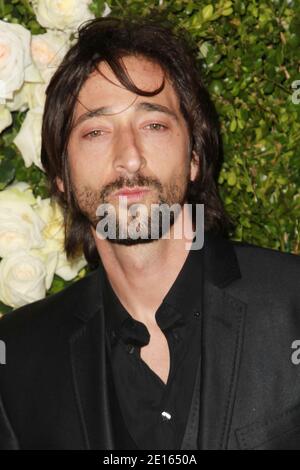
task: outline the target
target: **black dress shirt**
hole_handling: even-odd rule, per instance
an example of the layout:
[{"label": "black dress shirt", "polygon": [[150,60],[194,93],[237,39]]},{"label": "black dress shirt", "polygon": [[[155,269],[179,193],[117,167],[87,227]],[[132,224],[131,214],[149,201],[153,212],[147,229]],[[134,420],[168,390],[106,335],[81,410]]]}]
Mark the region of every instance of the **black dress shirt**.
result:
[{"label": "black dress shirt", "polygon": [[157,310],[155,316],[158,325],[166,336],[170,353],[170,370],[166,385],[161,379],[140,357],[140,348],[149,343],[150,335],[145,324],[134,319],[126,310],[115,293],[105,273],[103,291],[107,344],[113,372],[113,377],[124,420],[130,433],[138,448],[144,450],[172,450],[181,449],[184,434],[192,434],[186,427],[188,416],[192,417],[195,423],[195,411],[190,409],[196,377],[196,372],[199,368],[201,357],[201,307],[200,290],[202,255],[203,250],[190,250],[185,262],[176,279]]}]

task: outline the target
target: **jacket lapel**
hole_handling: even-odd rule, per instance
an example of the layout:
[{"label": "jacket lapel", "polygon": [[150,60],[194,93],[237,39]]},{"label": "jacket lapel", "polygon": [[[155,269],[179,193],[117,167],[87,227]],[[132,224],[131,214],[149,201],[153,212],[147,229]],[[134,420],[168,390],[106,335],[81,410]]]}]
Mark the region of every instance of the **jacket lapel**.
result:
[{"label": "jacket lapel", "polygon": [[114,445],[114,439],[109,402],[110,393],[108,376],[106,368],[105,337],[104,319],[101,292],[101,270],[97,269],[83,279],[78,289],[74,291],[69,308],[73,311],[75,322],[69,340],[70,361],[74,390],[82,432],[85,449],[112,449]]},{"label": "jacket lapel", "polygon": [[109,400],[110,393],[106,365],[105,345],[103,332],[102,317],[99,312],[84,325],[75,332],[70,339],[70,350],[73,381],[76,399],[83,436],[85,449],[114,449],[114,440]]},{"label": "jacket lapel", "polygon": [[244,320],[246,305],[237,299],[211,284],[207,283],[204,289],[205,293],[204,302],[202,362],[202,385],[200,395],[200,412],[199,443],[200,449],[227,449],[232,414],[236,391],[243,338]]},{"label": "jacket lapel", "polygon": [[132,440],[125,425],[119,405],[113,380],[111,365],[105,348],[105,320],[101,292],[101,285],[103,281],[103,267],[101,264],[98,269],[87,276],[84,283],[72,299],[72,303],[70,307],[74,312],[76,324],[69,338],[70,356],[70,361],[74,390],[85,449],[100,450],[129,449],[137,449],[136,444]]},{"label": "jacket lapel", "polygon": [[238,263],[233,246],[228,240],[217,237],[212,237],[208,234],[204,244],[204,269],[202,335],[202,366],[200,400],[199,439],[199,449],[226,449],[228,445],[229,434],[236,392],[243,341],[243,334],[247,304],[227,292],[224,288],[241,277]]}]

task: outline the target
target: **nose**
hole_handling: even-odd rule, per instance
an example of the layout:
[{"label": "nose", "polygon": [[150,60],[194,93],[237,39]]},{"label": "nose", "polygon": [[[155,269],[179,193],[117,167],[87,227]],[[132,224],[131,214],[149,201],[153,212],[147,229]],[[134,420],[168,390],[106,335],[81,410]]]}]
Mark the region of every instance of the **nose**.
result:
[{"label": "nose", "polygon": [[124,176],[128,176],[134,174],[139,171],[143,169],[146,163],[145,159],[142,155],[142,149],[137,135],[132,127],[129,126],[121,128],[114,147],[114,168],[116,172],[120,173]]}]

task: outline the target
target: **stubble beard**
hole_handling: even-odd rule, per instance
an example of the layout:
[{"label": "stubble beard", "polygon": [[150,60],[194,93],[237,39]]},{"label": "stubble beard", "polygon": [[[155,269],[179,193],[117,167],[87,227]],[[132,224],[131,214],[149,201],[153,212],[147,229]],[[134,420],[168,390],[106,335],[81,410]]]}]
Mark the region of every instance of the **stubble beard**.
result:
[{"label": "stubble beard", "polygon": [[[183,206],[187,199],[189,180],[188,176],[185,180],[178,176],[175,181],[164,186],[156,179],[139,175],[131,180],[121,177],[113,183],[106,186],[99,190],[86,186],[79,190],[75,190],[73,185],[73,192],[77,205],[79,211],[85,216],[100,238],[104,237],[112,243],[128,246],[154,242],[163,237],[170,229],[174,224]],[[119,214],[120,204],[112,204],[109,199],[109,196],[125,186],[129,188],[136,186],[145,187],[157,192],[157,197],[155,201],[151,201],[150,208],[148,203],[146,217],[143,210],[140,215],[132,215],[130,208],[137,203],[127,203],[128,210],[126,216],[121,218]],[[115,225],[115,232],[113,237],[99,229],[100,223],[105,218]],[[133,239],[126,229],[124,238],[124,223],[128,225],[133,222],[139,229]],[[108,210],[102,216],[96,215],[97,211],[101,205],[111,205],[112,211]],[[167,212],[172,205],[176,205],[178,210]],[[163,222],[165,216],[169,220],[167,224]]]}]

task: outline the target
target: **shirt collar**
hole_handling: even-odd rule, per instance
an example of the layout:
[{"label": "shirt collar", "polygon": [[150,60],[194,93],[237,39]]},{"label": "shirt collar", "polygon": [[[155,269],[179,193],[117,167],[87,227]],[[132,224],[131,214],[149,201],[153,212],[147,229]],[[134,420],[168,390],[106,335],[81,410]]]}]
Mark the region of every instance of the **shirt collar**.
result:
[{"label": "shirt collar", "polygon": [[[200,304],[201,300],[199,295],[202,276],[202,267],[203,249],[198,250],[190,250],[184,263],[173,284],[167,293],[156,312],[156,320],[160,328],[164,331],[175,326],[179,327],[188,322],[195,312],[201,308]],[[108,333],[113,341],[121,337],[126,344],[145,345],[149,343],[150,337],[148,330],[144,324],[136,320],[129,314],[120,301],[114,291],[105,272],[104,276],[103,291],[104,310]]]},{"label": "shirt collar", "polygon": [[[235,246],[239,246],[241,242],[235,242],[218,234],[214,234],[210,231],[206,231],[204,235],[204,247],[199,251],[203,251],[203,277],[208,282],[222,289],[234,282],[242,278]],[[87,322],[98,312],[104,308],[103,301],[103,286],[105,270],[100,258],[98,267],[94,270],[86,275],[81,281],[80,288],[75,287],[65,291],[64,295],[68,295],[68,300],[73,315],[83,322]]]}]

